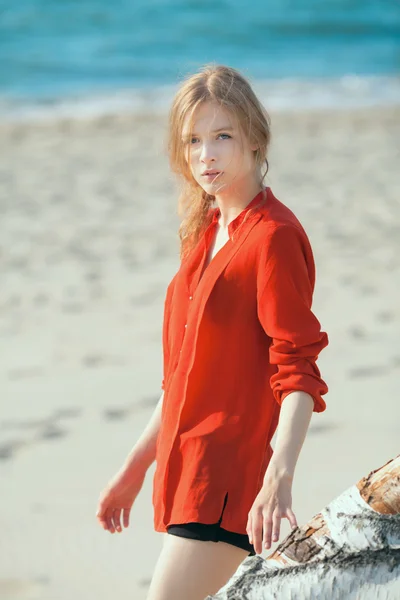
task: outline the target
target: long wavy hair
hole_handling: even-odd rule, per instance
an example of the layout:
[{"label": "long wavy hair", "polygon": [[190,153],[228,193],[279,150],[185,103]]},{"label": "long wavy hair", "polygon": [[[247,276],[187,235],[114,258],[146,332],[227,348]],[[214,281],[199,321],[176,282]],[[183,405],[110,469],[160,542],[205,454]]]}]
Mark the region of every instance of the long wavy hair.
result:
[{"label": "long wavy hair", "polygon": [[267,153],[271,137],[269,115],[256,96],[249,82],[237,70],[223,65],[207,64],[196,73],[185,79],[176,94],[169,113],[168,130],[168,153],[171,170],[178,176],[181,187],[178,203],[178,213],[182,220],[179,228],[180,248],[180,256],[182,260],[197,243],[203,230],[207,227],[211,218],[210,209],[215,197],[206,193],[194,178],[185,155],[185,149],[182,139],[183,127],[187,117],[192,121],[195,110],[204,102],[211,101],[218,104],[228,111],[239,126],[241,132],[251,144],[258,147],[254,151],[255,165],[260,177],[261,185],[268,172]]}]

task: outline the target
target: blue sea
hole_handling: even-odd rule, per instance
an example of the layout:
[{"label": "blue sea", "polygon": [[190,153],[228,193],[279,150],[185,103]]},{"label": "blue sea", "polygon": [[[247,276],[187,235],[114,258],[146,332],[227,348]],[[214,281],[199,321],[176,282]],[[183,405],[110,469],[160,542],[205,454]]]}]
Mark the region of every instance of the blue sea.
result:
[{"label": "blue sea", "polygon": [[57,110],[84,114],[105,111],[150,108],[164,110],[181,79],[206,62],[227,64],[240,70],[249,78],[268,106],[282,108],[400,103],[400,0],[207,0],[28,0],[0,1],[0,112],[11,114]]}]

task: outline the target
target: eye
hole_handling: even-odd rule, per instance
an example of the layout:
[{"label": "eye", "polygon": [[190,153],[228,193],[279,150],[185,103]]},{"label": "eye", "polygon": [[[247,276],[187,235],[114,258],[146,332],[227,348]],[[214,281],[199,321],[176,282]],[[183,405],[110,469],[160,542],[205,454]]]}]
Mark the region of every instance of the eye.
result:
[{"label": "eye", "polygon": [[191,138],[190,139],[188,143],[190,144],[193,144],[197,142],[198,140],[199,139],[195,137],[193,137]]},{"label": "eye", "polygon": [[231,139],[231,136],[229,134],[221,133],[218,137],[224,136],[226,140],[227,139]]}]

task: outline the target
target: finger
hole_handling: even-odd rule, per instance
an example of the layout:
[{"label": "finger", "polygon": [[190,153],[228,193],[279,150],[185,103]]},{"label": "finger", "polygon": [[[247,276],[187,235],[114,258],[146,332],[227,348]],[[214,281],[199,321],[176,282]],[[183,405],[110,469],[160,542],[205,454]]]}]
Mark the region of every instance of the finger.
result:
[{"label": "finger", "polygon": [[115,508],[113,512],[113,521],[115,529],[117,532],[121,532],[122,530],[120,518],[122,508]]},{"label": "finger", "polygon": [[280,532],[281,514],[279,511],[274,511],[272,529],[272,541],[275,542],[279,539]]},{"label": "finger", "polygon": [[130,508],[124,508],[123,513],[123,524],[124,528],[127,528],[129,526],[130,514]]},{"label": "finger", "polygon": [[103,517],[103,513],[105,512],[103,503],[99,501],[96,512],[96,517],[100,519],[104,518]]},{"label": "finger", "polygon": [[112,515],[113,511],[112,509],[108,509],[105,514],[104,516],[106,521],[107,527],[107,529],[111,532],[109,533],[114,533],[115,531],[114,525],[112,519]]},{"label": "finger", "polygon": [[269,549],[271,545],[272,521],[271,513],[268,513],[264,516],[263,527],[264,530],[263,539],[264,548]]},{"label": "finger", "polygon": [[105,513],[105,511],[102,503],[99,503],[96,514],[96,517],[98,522],[103,528],[103,529],[107,530],[107,524],[104,513]]},{"label": "finger", "polygon": [[289,507],[286,512],[287,517],[292,528],[292,529],[296,529],[298,527],[297,520],[293,512]]},{"label": "finger", "polygon": [[108,528],[106,520],[103,516],[98,516],[97,519],[99,523],[103,528],[103,529],[107,530]]},{"label": "finger", "polygon": [[246,531],[249,539],[249,541],[252,545],[252,518],[251,513],[249,513],[246,527]]},{"label": "finger", "polygon": [[101,520],[104,521],[106,512],[108,508],[109,502],[106,501],[106,498],[100,498],[98,502],[96,513],[96,517]]},{"label": "finger", "polygon": [[260,513],[253,516],[252,529],[252,533],[253,545],[255,550],[257,554],[262,554],[262,537],[263,533],[262,520],[262,514]]}]

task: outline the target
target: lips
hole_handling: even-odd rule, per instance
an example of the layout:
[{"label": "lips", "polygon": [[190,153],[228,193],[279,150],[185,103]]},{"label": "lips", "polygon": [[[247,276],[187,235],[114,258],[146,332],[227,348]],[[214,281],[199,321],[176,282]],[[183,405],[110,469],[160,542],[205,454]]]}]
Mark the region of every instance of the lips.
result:
[{"label": "lips", "polygon": [[202,176],[214,176],[220,174],[220,172],[218,171],[213,170],[209,170],[202,173]]}]

